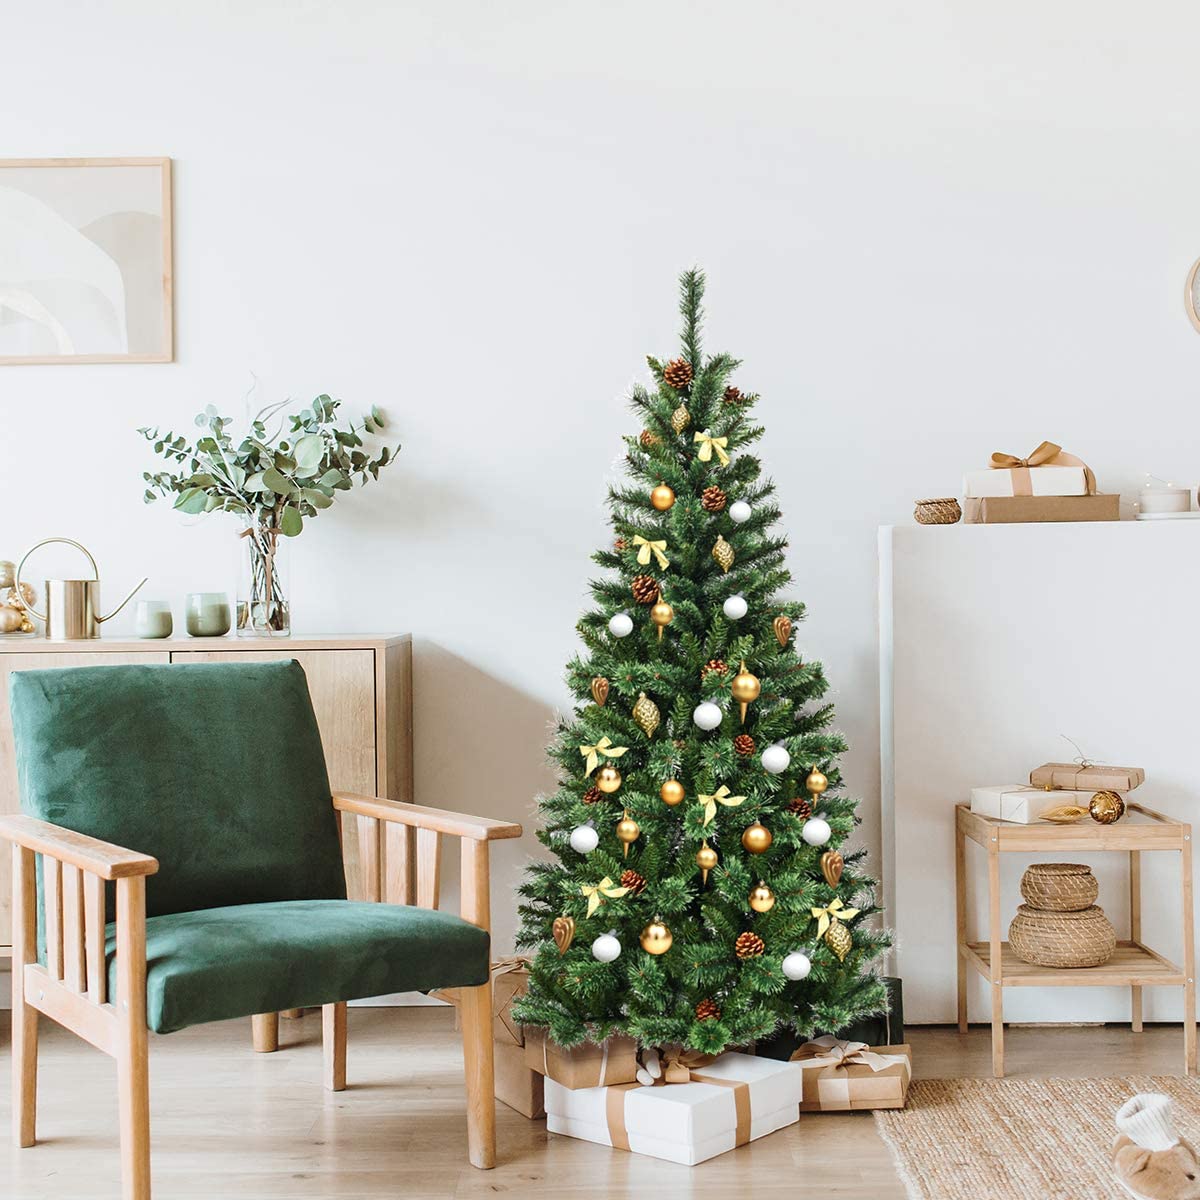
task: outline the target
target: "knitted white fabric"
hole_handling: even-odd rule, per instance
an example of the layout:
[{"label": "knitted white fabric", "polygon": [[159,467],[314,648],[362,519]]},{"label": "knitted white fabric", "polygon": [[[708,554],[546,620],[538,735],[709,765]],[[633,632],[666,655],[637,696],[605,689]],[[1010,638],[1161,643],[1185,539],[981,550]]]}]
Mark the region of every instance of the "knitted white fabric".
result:
[{"label": "knitted white fabric", "polygon": [[1115,1121],[1117,1129],[1138,1145],[1152,1151],[1168,1150],[1178,1143],[1179,1139],[1171,1119],[1172,1102],[1168,1096],[1155,1093],[1136,1094],[1116,1112]]}]

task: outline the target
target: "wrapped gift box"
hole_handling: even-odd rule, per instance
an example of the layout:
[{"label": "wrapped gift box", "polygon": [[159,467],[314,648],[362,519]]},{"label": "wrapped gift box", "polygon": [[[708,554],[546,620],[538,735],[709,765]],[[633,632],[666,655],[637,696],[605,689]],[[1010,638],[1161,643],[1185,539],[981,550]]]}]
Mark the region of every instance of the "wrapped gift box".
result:
[{"label": "wrapped gift box", "polygon": [[545,1086],[547,1128],[553,1132],[691,1166],[797,1122],[804,1074],[797,1064],[728,1052],[706,1066],[691,1069],[691,1082],[644,1087],[638,1084],[577,1090],[561,1087],[548,1077]]},{"label": "wrapped gift box", "polygon": [[1059,763],[1045,763],[1030,772],[1030,784],[1036,787],[1054,786],[1092,793],[1099,790],[1111,790],[1121,792],[1134,791],[1145,779],[1144,769],[1099,764]]},{"label": "wrapped gift box", "polygon": [[964,524],[1049,523],[1062,522],[1115,521],[1120,519],[1120,494],[1096,494],[1092,495],[1058,496],[999,496],[980,498],[966,497],[962,507]]},{"label": "wrapped gift box", "polygon": [[539,1119],[545,1116],[544,1095],[544,1077],[526,1065],[524,1048],[497,1040],[494,1045],[494,1090],[496,1098],[511,1108],[531,1119]]},{"label": "wrapped gift box", "polygon": [[569,1090],[596,1088],[633,1082],[638,1068],[637,1045],[633,1039],[616,1035],[599,1044],[587,1042],[571,1048],[563,1048],[548,1038],[544,1028],[525,1027],[525,1062],[528,1067]]},{"label": "wrapped gift box", "polygon": [[971,788],[970,810],[980,815],[1017,823],[1032,824],[1045,812],[1052,808],[1067,804],[1087,806],[1093,793],[1061,790],[1047,790],[1020,784],[1013,784]]},{"label": "wrapped gift box", "polygon": [[806,1044],[796,1051],[792,1061],[803,1069],[801,1111],[843,1111],[904,1108],[911,1076],[911,1048],[907,1045],[869,1047],[861,1043],[823,1037]]},{"label": "wrapped gift box", "polygon": [[970,498],[1026,496],[1042,497],[1053,496],[1083,496],[1089,492],[1086,468],[1082,466],[1058,466],[1047,465],[1031,467],[989,468],[968,471],[964,476],[964,496]]}]

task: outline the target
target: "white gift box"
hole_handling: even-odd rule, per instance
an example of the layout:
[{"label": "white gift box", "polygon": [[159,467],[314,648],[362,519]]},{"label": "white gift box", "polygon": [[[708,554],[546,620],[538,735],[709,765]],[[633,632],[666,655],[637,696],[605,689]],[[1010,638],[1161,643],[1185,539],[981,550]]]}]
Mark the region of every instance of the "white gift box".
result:
[{"label": "white gift box", "polygon": [[1037,821],[1044,812],[1061,805],[1070,804],[1086,807],[1093,793],[1061,790],[1050,791],[1019,784],[971,788],[970,810],[980,815],[1017,823],[1031,824]]},{"label": "white gift box", "polygon": [[691,1166],[797,1122],[803,1086],[803,1071],[798,1064],[730,1052],[702,1068],[693,1069],[693,1082],[645,1087],[637,1084],[569,1090],[550,1079],[544,1080],[548,1131]]},{"label": "white gift box", "polygon": [[1003,497],[1018,495],[1049,496],[1080,496],[1088,494],[1088,482],[1085,468],[1081,466],[1039,466],[1030,468],[990,468],[967,471],[964,476],[964,496],[970,498]]}]

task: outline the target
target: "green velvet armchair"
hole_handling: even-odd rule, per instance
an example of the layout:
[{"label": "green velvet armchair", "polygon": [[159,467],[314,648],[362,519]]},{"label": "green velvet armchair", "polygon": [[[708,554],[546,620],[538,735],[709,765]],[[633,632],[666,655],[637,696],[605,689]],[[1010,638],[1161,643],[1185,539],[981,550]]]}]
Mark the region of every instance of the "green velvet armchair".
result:
[{"label": "green velvet armchair", "polygon": [[[402,991],[457,988],[463,1029],[470,1162],[483,1169],[494,1165],[494,1110],[489,965],[489,840],[520,836],[521,826],[371,797],[332,793],[303,669],[293,661],[267,663],[99,667],[15,673],[10,688],[22,814],[0,820],[0,835],[14,844],[13,1115],[15,1141],[24,1148],[35,1142],[38,1016],[51,1018],[117,1059],[123,1196],[132,1200],[150,1197],[148,1031],[163,1034],[208,1021],[252,1016],[256,1050],[275,1050],[280,1010],[322,1007],[325,1087],[345,1088],[346,1001]],[[461,916],[436,911],[441,835],[462,838]],[[341,838],[345,815],[356,825],[366,901],[348,901]]]}]

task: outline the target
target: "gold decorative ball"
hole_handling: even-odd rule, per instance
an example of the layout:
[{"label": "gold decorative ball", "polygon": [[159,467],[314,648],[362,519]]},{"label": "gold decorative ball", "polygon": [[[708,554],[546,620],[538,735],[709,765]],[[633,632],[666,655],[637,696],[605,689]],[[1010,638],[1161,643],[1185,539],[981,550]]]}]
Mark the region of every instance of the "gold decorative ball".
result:
[{"label": "gold decorative ball", "polygon": [[646,925],[640,935],[640,942],[642,949],[651,954],[657,956],[666,953],[671,947],[673,940],[673,936],[669,928],[657,916],[655,920]]},{"label": "gold decorative ball", "polygon": [[772,844],[773,838],[771,831],[757,821],[744,831],[741,840],[744,849],[753,854],[761,854],[768,850]]},{"label": "gold decorative ball", "polygon": [[595,785],[602,792],[608,794],[614,793],[621,787],[622,777],[616,767],[606,764],[597,771],[595,778]]},{"label": "gold decorative ball", "polygon": [[756,912],[763,913],[770,911],[774,907],[776,900],[775,894],[769,887],[760,881],[749,893],[748,902],[751,909]]},{"label": "gold decorative ball", "polygon": [[0,560],[0,589],[8,588],[13,586],[15,582],[15,567],[12,561],[4,560]]},{"label": "gold decorative ball", "polygon": [[1103,825],[1115,823],[1125,814],[1125,803],[1123,799],[1117,792],[1109,790],[1101,790],[1094,794],[1088,806],[1089,813],[1093,820]]},{"label": "gold decorative ball", "polygon": [[667,511],[672,507],[675,501],[675,494],[670,487],[660,482],[650,493],[650,498],[653,508],[659,511]]},{"label": "gold decorative ball", "polygon": [[761,692],[761,685],[759,679],[747,670],[744,662],[742,662],[738,673],[734,678],[731,684],[731,690],[734,698],[739,701],[748,703],[757,699]]},{"label": "gold decorative ball", "polygon": [[639,824],[629,816],[627,810],[616,826],[616,836],[624,845],[624,853],[627,857],[629,846],[637,840],[641,832]]},{"label": "gold decorative ball", "polygon": [[663,783],[660,789],[660,797],[665,804],[674,807],[683,801],[685,797],[685,789],[679,781],[672,779]]},{"label": "gold decorative ball", "polygon": [[695,856],[697,865],[703,870],[706,871],[713,869],[718,865],[718,853],[705,842]]},{"label": "gold decorative ball", "polygon": [[822,794],[828,788],[828,781],[826,777],[817,767],[813,767],[806,779],[805,784],[806,788],[814,795]]},{"label": "gold decorative ball", "polygon": [[658,627],[659,640],[662,639],[664,628],[672,622],[674,615],[674,610],[668,602],[661,598],[651,607],[650,614],[652,623]]},{"label": "gold decorative ball", "polygon": [[0,606],[0,634],[6,634],[18,632],[22,627],[24,616],[21,610],[6,606]]}]

